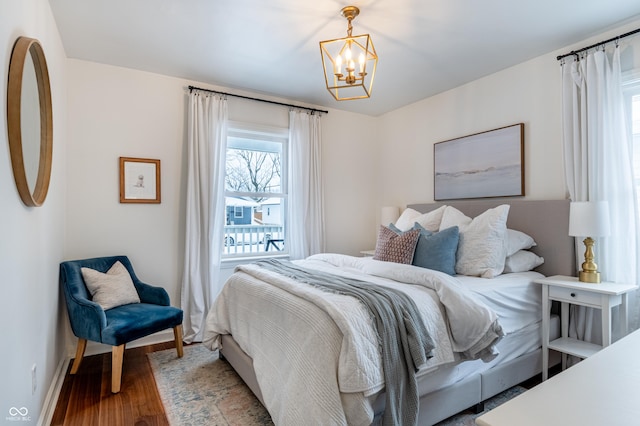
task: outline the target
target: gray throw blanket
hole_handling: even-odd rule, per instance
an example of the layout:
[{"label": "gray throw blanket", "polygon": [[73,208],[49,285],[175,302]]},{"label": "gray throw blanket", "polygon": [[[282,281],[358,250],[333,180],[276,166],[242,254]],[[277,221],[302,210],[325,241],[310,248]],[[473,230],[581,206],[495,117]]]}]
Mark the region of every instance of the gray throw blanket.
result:
[{"label": "gray throw blanket", "polygon": [[376,327],[381,353],[386,392],[386,406],[383,418],[383,425],[417,425],[419,401],[416,372],[431,356],[435,345],[426,328],[415,304],[408,296],[401,291],[355,279],[335,275],[298,266],[290,262],[271,259],[256,262],[256,265],[323,290],[354,297],[361,301],[370,311]]}]

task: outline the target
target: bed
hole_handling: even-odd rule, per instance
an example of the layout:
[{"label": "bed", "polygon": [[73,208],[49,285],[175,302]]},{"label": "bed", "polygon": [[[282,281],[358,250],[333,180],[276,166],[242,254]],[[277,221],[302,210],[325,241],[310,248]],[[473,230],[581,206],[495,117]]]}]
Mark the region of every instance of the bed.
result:
[{"label": "bed", "polygon": [[[347,338],[340,319],[330,317],[314,304],[304,300],[313,289],[291,294],[280,288],[293,285],[285,279],[274,289],[266,282],[272,279],[273,271],[261,272],[249,267],[232,275],[208,316],[204,344],[213,349],[218,349],[267,408],[277,424],[358,424],[381,423],[387,402],[384,384],[368,364],[379,365],[370,351],[347,351],[355,342]],[[483,359],[463,359],[456,350],[438,349],[459,344],[453,339],[437,341],[435,356],[417,374],[419,397],[418,425],[431,425],[467,408],[480,405],[487,399],[541,372],[540,325],[540,287],[532,282],[537,277],[559,274],[574,275],[574,241],[568,234],[568,200],[490,200],[455,201],[445,203],[472,218],[500,205],[509,204],[507,227],[533,236],[537,245],[528,249],[546,260],[535,271],[500,275],[492,279],[456,276],[454,285],[467,288],[461,294],[472,295],[497,318],[503,333],[474,357]],[[323,254],[306,260],[314,268],[331,270],[335,265],[345,274],[359,278],[360,272],[380,271],[378,260]],[[446,292],[443,282],[451,281],[447,274],[425,270],[418,273],[436,275],[424,280],[438,282],[426,292],[433,298],[433,293]],[[404,276],[411,268],[401,264],[393,274],[373,272],[384,286],[398,274]],[[444,203],[412,204],[407,207],[422,213],[429,213],[441,209]],[[448,319],[453,315],[441,304],[432,309]],[[338,312],[358,310],[354,306],[336,304]],[[367,333],[362,323],[349,326]],[[552,323],[556,334],[558,326],[556,318]],[[420,304],[420,309],[430,302],[428,298]],[[429,330],[438,335],[436,328]]]}]

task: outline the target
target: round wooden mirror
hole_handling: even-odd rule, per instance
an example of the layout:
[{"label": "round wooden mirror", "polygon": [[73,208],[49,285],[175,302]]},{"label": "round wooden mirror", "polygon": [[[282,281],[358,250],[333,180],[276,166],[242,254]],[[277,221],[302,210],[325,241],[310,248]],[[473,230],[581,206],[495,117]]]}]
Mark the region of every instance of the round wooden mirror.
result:
[{"label": "round wooden mirror", "polygon": [[50,82],[46,60],[42,47],[36,39],[19,36],[13,48],[9,68],[7,99],[7,122],[10,153],[14,177],[19,194],[25,206],[41,206],[47,196],[51,172],[53,136],[52,111]]}]

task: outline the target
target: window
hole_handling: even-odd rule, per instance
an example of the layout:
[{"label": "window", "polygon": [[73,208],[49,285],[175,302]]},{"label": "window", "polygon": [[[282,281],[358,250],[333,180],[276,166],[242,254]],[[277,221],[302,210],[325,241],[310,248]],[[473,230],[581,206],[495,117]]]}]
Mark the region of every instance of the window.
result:
[{"label": "window", "polygon": [[640,85],[638,85],[634,94],[631,99],[631,120],[630,120],[632,131],[633,151],[634,155],[633,159],[634,171],[634,175],[636,186],[636,193],[639,193],[640,185]]},{"label": "window", "polygon": [[266,128],[238,123],[230,123],[227,140],[225,186],[225,201],[226,219],[224,227],[224,247],[223,258],[231,258],[247,256],[265,256],[286,253],[286,205],[287,201],[286,184],[288,129]]},{"label": "window", "polygon": [[[634,180],[635,182],[636,194],[640,194],[640,70],[626,75],[624,79],[624,91],[626,104],[627,122],[630,128],[629,130],[632,140]],[[640,196],[638,201],[640,202]]]}]

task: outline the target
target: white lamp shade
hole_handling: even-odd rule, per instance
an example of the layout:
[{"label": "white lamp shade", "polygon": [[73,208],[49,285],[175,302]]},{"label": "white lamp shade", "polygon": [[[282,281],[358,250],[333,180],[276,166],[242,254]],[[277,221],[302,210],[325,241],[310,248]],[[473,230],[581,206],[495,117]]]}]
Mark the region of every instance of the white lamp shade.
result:
[{"label": "white lamp shade", "polygon": [[381,208],[381,219],[380,223],[385,226],[387,226],[391,223],[395,223],[400,216],[399,207],[393,206],[386,206]]},{"label": "white lamp shade", "polygon": [[577,237],[601,237],[608,236],[610,232],[609,211],[609,206],[607,201],[597,201],[595,202],[571,202],[570,207],[569,230],[569,235]]}]

